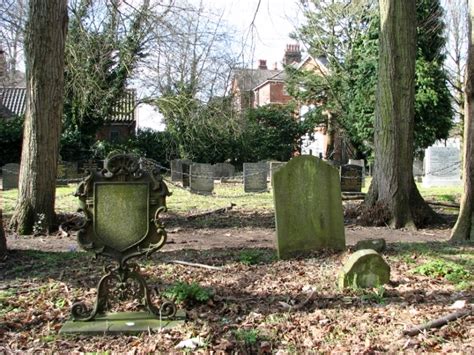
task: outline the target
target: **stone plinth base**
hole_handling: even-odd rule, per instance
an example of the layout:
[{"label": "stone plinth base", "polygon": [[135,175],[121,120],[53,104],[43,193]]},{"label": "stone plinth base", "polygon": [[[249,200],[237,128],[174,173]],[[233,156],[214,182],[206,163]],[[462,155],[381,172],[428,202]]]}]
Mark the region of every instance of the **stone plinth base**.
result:
[{"label": "stone plinth base", "polygon": [[158,330],[164,328],[171,328],[184,323],[185,317],[185,311],[179,310],[173,320],[161,320],[155,316],[146,312],[132,312],[110,313],[98,316],[93,321],[74,321],[70,320],[66,322],[60,330],[60,334],[83,334],[87,335],[108,334],[129,334],[147,332],[150,330]]}]

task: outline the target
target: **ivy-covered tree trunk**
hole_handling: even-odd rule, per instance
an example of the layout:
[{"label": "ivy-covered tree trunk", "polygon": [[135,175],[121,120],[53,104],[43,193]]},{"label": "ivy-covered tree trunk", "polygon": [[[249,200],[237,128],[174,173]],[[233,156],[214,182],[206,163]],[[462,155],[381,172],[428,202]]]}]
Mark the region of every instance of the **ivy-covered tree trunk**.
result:
[{"label": "ivy-covered tree trunk", "polygon": [[418,191],[414,181],[412,169],[413,159],[415,82],[416,38],[416,2],[409,0],[379,0],[381,24],[380,35],[378,80],[374,134],[375,151],[374,176],[365,202],[370,206],[379,203],[390,211],[392,219],[390,223],[393,228],[410,227],[427,222],[436,215],[424,201]]},{"label": "ivy-covered tree trunk", "polygon": [[24,135],[19,182],[18,202],[11,220],[11,227],[16,229],[20,234],[28,234],[32,232],[33,226],[38,217],[42,216],[42,227],[49,229],[53,226],[55,219],[55,187],[60,133],[63,108],[64,84],[64,51],[67,23],[67,0],[30,0],[28,19],[25,35],[25,51],[27,84],[26,91],[26,107],[24,129]]},{"label": "ivy-covered tree trunk", "polygon": [[4,259],[6,257],[7,249],[6,235],[4,230],[3,226],[2,209],[0,209],[0,261]]},{"label": "ivy-covered tree trunk", "polygon": [[474,94],[474,33],[473,29],[474,17],[474,0],[469,0],[468,35],[468,51],[465,80],[465,85],[464,132],[463,157],[463,184],[464,188],[461,200],[461,206],[458,218],[452,232],[451,239],[453,241],[474,240],[474,218],[473,214],[474,208],[473,184],[474,180]]}]

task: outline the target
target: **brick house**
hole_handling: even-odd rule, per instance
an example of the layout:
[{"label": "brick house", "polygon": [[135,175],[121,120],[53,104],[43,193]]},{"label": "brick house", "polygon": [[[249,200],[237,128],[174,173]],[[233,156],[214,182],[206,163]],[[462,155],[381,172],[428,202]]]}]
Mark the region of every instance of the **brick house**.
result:
[{"label": "brick house", "polygon": [[[246,108],[263,106],[269,104],[287,104],[291,99],[285,89],[286,72],[282,69],[278,69],[277,63],[275,63],[273,69],[268,69],[266,60],[259,60],[259,65],[257,69],[239,69],[235,70],[231,86],[231,92],[233,96],[233,104],[235,109],[239,112],[243,112]],[[301,59],[301,51],[299,45],[295,44],[289,44],[286,48],[283,60],[283,64],[287,65],[300,63]]]},{"label": "brick house", "polygon": [[137,107],[136,98],[136,91],[128,89],[123,96],[117,103],[113,109],[111,116],[106,118],[104,124],[96,134],[96,140],[106,140],[112,142],[121,142],[125,141],[134,135],[136,130],[137,116],[136,105]]},{"label": "brick house", "polygon": [[[125,94],[119,101],[114,108],[111,116],[106,118],[104,124],[97,133],[96,140],[106,140],[112,142],[117,142],[124,141],[134,135],[136,128],[136,94],[135,90],[127,90]],[[21,116],[25,113],[26,103],[26,87],[0,87],[0,119],[9,119],[17,116]]]},{"label": "brick house", "polygon": [[[136,126],[136,94],[135,90],[126,90],[124,95],[116,104],[110,117],[105,117],[105,122],[95,137],[99,140],[106,140],[112,142],[117,142],[126,140],[135,134]],[[18,116],[24,115],[26,107],[26,87],[24,74],[16,71],[14,75],[9,75],[7,68],[7,63],[4,50],[0,47],[0,119],[9,119]]]},{"label": "brick house", "polygon": [[261,60],[258,69],[239,69],[235,70],[231,86],[233,105],[237,112],[242,112],[248,108],[255,107],[255,97],[254,88],[265,82],[270,78],[280,73],[280,70],[268,70],[265,60]]},{"label": "brick house", "polygon": [[286,91],[285,84],[285,80],[286,76],[284,71],[280,71],[271,77],[270,77],[260,84],[256,86],[253,90],[254,101],[253,104],[254,107],[258,107],[263,106],[269,104],[285,104],[289,102],[291,98]]},{"label": "brick house", "polygon": [[[243,112],[247,108],[264,106],[270,104],[286,104],[293,98],[286,92],[286,72],[278,68],[276,62],[273,69],[268,69],[266,60],[259,60],[259,65],[257,69],[235,69],[231,87],[234,108],[239,112]],[[341,162],[347,161],[351,154],[351,145],[344,140],[342,132],[335,128],[329,132],[326,124],[320,124],[312,133],[301,137],[301,154],[311,155],[330,160]],[[329,74],[327,58],[322,57],[316,58],[310,55],[303,58],[298,44],[290,44],[286,46],[282,64],[291,65],[300,70],[313,72],[322,76]],[[299,102],[298,107],[298,113],[294,119],[304,119],[304,115],[318,104],[317,102]],[[331,112],[325,113],[330,119]],[[330,146],[332,150],[328,151]]]}]

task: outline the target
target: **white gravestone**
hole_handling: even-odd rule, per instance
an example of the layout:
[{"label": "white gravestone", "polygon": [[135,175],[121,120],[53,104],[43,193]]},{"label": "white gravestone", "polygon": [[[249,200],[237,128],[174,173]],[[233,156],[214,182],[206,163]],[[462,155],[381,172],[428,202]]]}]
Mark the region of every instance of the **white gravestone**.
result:
[{"label": "white gravestone", "polygon": [[456,186],[461,184],[461,179],[460,168],[461,166],[460,151],[458,147],[433,146],[425,150],[425,176],[423,180],[423,187],[442,186]]}]

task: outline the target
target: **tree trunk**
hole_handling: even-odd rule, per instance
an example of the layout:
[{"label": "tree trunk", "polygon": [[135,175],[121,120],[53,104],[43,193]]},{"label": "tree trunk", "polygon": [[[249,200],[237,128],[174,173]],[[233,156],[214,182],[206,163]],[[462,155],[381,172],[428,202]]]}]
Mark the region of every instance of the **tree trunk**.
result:
[{"label": "tree trunk", "polygon": [[474,220],[473,215],[474,209],[473,204],[474,160],[474,126],[473,122],[474,116],[474,36],[473,28],[474,16],[474,0],[469,0],[468,33],[468,51],[465,80],[465,93],[464,98],[465,102],[464,115],[463,169],[463,184],[464,188],[461,200],[460,212],[456,223],[453,229],[450,241],[474,240]]},{"label": "tree trunk", "polygon": [[336,130],[335,125],[335,121],[334,117],[332,113],[328,113],[327,124],[326,133],[327,139],[325,155],[325,159],[332,160],[337,160],[337,157],[335,157],[335,132]]},{"label": "tree trunk", "polygon": [[35,221],[42,221],[42,228],[50,230],[55,223],[55,185],[62,114],[63,110],[64,80],[64,52],[67,23],[67,0],[30,0],[28,20],[25,35],[25,51],[27,84],[26,91],[26,107],[24,129],[24,135],[19,182],[19,191],[18,202],[11,220],[11,226],[21,234],[31,234]]},{"label": "tree trunk", "polygon": [[390,210],[392,219],[390,223],[393,228],[412,227],[429,222],[435,215],[429,206],[424,202],[415,185],[412,169],[413,160],[414,118],[416,42],[416,2],[411,0],[379,0],[381,24],[379,58],[378,81],[374,134],[375,152],[374,177],[365,202],[372,207],[377,201]]},{"label": "tree trunk", "polygon": [[6,256],[7,252],[7,248],[6,235],[3,226],[2,209],[0,209],[0,261],[2,261]]}]

